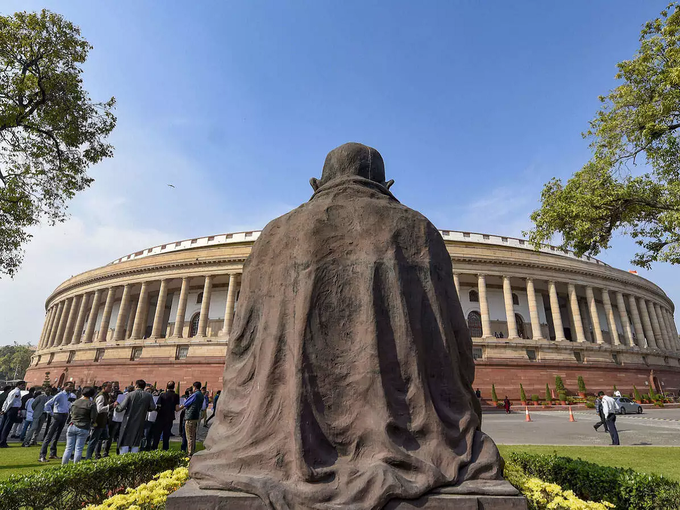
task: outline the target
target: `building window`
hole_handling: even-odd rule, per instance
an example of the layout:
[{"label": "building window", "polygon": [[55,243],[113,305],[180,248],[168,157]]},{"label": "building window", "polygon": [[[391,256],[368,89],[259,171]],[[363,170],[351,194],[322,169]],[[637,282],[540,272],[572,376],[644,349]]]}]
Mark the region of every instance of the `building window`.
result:
[{"label": "building window", "polygon": [[197,335],[198,333],[198,329],[200,317],[200,313],[195,313],[192,318],[190,322],[189,335],[189,337],[193,337]]},{"label": "building window", "polygon": [[76,352],[74,351],[70,351],[68,356],[67,363],[68,364],[72,362],[74,360]]},{"label": "building window", "polygon": [[489,240],[490,238],[490,236],[488,235],[483,235],[483,239],[485,240]]},{"label": "building window", "polygon": [[533,349],[526,349],[526,354],[529,360],[532,361],[536,361],[537,357],[536,356],[536,351]]},{"label": "building window", "polygon": [[176,354],[176,359],[178,360],[182,360],[187,358],[189,349],[189,346],[183,346],[181,345],[177,347]]},{"label": "building window", "polygon": [[141,357],[143,349],[142,347],[135,347],[132,349],[130,361],[138,360]]},{"label": "building window", "polygon": [[582,353],[579,351],[574,351],[573,354],[575,359],[578,363],[582,363],[583,362]]},{"label": "building window", "polygon": [[470,233],[464,232],[463,235],[464,238],[470,238]]},{"label": "building window", "polygon": [[476,311],[470,311],[467,318],[468,327],[471,337],[476,338],[481,338],[483,335],[481,319],[480,313]]},{"label": "building window", "polygon": [[483,359],[483,351],[481,347],[473,347],[473,360],[479,360]]},{"label": "building window", "polygon": [[519,240],[519,244],[522,245],[526,244],[525,243],[525,241],[523,240]]},{"label": "building window", "polygon": [[469,291],[469,301],[472,302],[479,302],[479,296],[478,291],[473,289]]},{"label": "building window", "polygon": [[512,297],[513,305],[515,305],[519,306],[519,298],[517,294],[513,293],[512,292]]},{"label": "building window", "polygon": [[103,359],[105,351],[105,349],[96,349],[94,361],[97,362],[101,361]]},{"label": "building window", "polygon": [[196,304],[201,304],[203,300],[203,292],[201,292],[197,295]]},{"label": "building window", "polygon": [[525,323],[522,316],[521,315],[516,313],[515,316],[516,325],[518,336],[523,339],[526,338],[525,329]]},{"label": "building window", "polygon": [[54,353],[51,353],[50,355],[47,363],[48,365],[52,363],[54,358]]},{"label": "building window", "polygon": [[612,360],[613,360],[615,364],[620,365],[621,363],[618,357],[618,354],[616,353],[612,353]]},{"label": "building window", "polygon": [[508,238],[507,237],[503,237],[501,238],[502,242],[508,242]]}]

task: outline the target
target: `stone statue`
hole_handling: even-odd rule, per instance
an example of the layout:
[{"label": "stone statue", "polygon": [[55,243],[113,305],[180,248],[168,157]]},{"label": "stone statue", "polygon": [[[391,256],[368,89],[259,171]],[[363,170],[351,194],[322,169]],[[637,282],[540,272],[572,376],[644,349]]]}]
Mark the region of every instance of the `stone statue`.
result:
[{"label": "stone statue", "polygon": [[206,450],[193,456],[189,472],[200,488],[239,491],[257,495],[269,510],[378,510],[391,501],[418,498],[446,486],[454,493],[518,494],[502,477],[502,461],[494,442],[480,430],[481,412],[472,387],[474,372],[472,343],[454,286],[451,261],[440,233],[425,217],[401,204],[389,190],[394,181],[386,181],[383,161],[376,149],[350,142],[328,153],[320,180],[310,180],[315,193],[308,202],[266,226],[244,267],[241,292],[225,365],[224,386],[216,419],[205,442]]}]

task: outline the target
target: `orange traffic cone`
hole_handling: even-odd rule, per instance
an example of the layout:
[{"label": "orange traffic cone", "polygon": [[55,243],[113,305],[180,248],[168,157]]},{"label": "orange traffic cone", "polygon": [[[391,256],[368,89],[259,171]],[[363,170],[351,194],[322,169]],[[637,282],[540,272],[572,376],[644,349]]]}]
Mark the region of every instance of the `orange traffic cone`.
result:
[{"label": "orange traffic cone", "polygon": [[528,408],[529,407],[525,406],[526,417],[525,420],[526,422],[530,422],[532,421],[529,413]]},{"label": "orange traffic cone", "polygon": [[576,421],[573,414],[571,406],[569,406],[569,421],[572,422],[576,422]]}]

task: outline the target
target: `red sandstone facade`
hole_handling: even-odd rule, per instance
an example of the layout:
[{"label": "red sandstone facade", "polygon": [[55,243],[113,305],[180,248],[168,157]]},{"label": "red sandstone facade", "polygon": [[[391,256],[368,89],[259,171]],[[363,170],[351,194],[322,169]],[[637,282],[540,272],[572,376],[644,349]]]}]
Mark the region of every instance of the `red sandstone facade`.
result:
[{"label": "red sandstone facade", "polygon": [[[680,386],[679,342],[673,314],[675,307],[662,290],[653,283],[590,258],[579,258],[551,247],[535,250],[523,240],[473,233],[441,231],[453,262],[456,288],[473,337],[477,373],[474,385],[488,398],[494,383],[499,397],[518,399],[520,382],[528,395],[537,394],[544,399],[546,382],[553,388],[556,375],[560,375],[571,394],[577,391],[577,377],[582,375],[589,391],[618,389],[630,394],[634,385],[644,394],[652,383],[657,391],[678,393]],[[47,300],[45,325],[26,377],[31,384],[41,384],[47,377],[55,386],[69,380],[81,385],[117,379],[123,386],[139,378],[163,386],[169,379],[179,382],[183,388],[195,381],[207,382],[210,389],[220,389],[231,324],[237,307],[241,268],[260,232],[247,232],[181,241],[143,250],[74,277],[61,284]]]}]

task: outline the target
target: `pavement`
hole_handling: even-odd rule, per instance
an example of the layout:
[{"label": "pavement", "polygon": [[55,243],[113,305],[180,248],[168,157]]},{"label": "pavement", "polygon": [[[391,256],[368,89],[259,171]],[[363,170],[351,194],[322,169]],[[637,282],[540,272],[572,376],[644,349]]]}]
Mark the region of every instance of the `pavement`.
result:
[{"label": "pavement", "polygon": [[[601,426],[596,433],[592,426],[600,420],[593,410],[578,410],[573,412],[576,422],[569,422],[569,411],[533,411],[529,407],[531,422],[525,422],[525,409],[516,407],[510,415],[502,411],[491,411],[483,413],[482,428],[497,444],[517,445],[522,444],[547,445],[566,445],[583,446],[611,444],[610,436]],[[618,415],[616,423],[621,445],[638,446],[680,446],[680,409],[646,409],[641,415]]]}]

